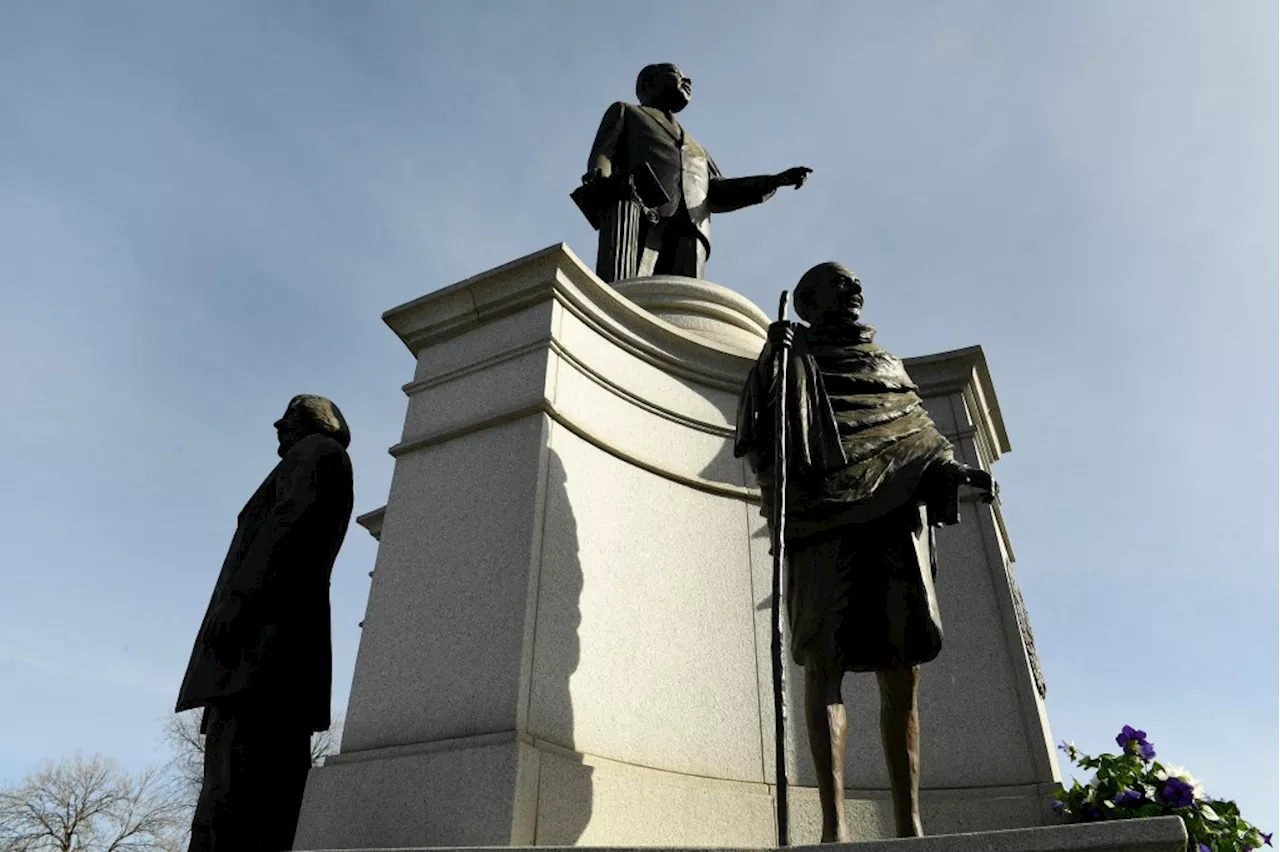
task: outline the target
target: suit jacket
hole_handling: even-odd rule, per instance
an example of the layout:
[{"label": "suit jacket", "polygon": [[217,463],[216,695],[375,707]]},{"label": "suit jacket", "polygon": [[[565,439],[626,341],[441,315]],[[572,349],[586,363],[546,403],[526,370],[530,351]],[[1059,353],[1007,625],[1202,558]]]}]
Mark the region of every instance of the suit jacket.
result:
[{"label": "suit jacket", "polygon": [[237,527],[195,643],[175,709],[181,711],[233,698],[269,706],[315,731],[328,729],[332,673],[329,586],[332,567],[345,535],[353,507],[352,469],[346,450],[333,438],[313,433],[291,448],[258,488],[238,516]]},{"label": "suit jacket", "polygon": [[724,178],[707,151],[674,120],[669,120],[660,109],[618,102],[610,106],[602,119],[589,158],[588,171],[607,165],[610,172],[622,171],[647,162],[671,200],[656,211],[665,220],[674,217],[683,204],[691,224],[710,255],[709,220],[712,213],[728,212],[765,201],[777,191],[767,175],[730,179]]}]

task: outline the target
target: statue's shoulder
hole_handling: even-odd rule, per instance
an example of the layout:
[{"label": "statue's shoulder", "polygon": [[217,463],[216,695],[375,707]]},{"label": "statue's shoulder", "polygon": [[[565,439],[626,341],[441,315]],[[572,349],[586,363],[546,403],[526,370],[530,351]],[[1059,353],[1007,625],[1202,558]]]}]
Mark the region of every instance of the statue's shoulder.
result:
[{"label": "statue's shoulder", "polygon": [[643,113],[643,108],[639,105],[621,101],[616,101],[607,107],[604,114],[606,119],[622,119],[636,113]]},{"label": "statue's shoulder", "polygon": [[656,108],[642,105],[623,102],[618,103],[623,107],[627,116],[657,127],[663,126],[666,122],[661,111]]}]

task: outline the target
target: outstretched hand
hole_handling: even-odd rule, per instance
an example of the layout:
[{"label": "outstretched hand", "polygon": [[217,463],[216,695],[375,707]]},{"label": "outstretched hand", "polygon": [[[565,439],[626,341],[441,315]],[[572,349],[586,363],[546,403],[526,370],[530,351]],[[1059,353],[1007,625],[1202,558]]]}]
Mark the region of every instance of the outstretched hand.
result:
[{"label": "outstretched hand", "polygon": [[788,169],[776,176],[779,186],[791,186],[797,189],[803,185],[813,170],[807,167],[799,166]]},{"label": "outstretched hand", "polygon": [[988,471],[974,468],[970,468],[965,475],[965,483],[984,492],[982,498],[984,503],[992,504],[999,494],[999,486]]}]

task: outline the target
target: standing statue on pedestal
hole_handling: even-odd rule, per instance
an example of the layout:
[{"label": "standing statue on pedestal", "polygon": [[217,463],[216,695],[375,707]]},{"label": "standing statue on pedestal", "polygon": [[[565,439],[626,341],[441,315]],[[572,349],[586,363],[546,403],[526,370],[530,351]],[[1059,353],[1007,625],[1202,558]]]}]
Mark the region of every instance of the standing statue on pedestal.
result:
[{"label": "standing statue on pedestal", "polygon": [[663,273],[702,279],[709,250],[709,215],[731,211],[766,201],[782,186],[801,187],[812,169],[797,166],[780,174],[725,179],[703,147],[674,118],[690,102],[692,81],[671,63],[645,66],[635,83],[639,105],[618,102],[609,107],[602,120],[593,144],[582,186],[571,195],[600,235],[596,272],[606,283]]},{"label": "standing statue on pedestal", "polygon": [[191,852],[274,852],[291,849],[311,759],[311,733],[329,728],[331,680],[330,573],[346,532],[353,506],[352,469],[346,450],[350,442],[349,428],[336,405],[321,396],[295,396],[276,425],[281,459],[244,507],[195,644],[175,710],[204,708],[200,731],[205,735],[204,778],[192,825]]},{"label": "standing statue on pedestal", "polygon": [[921,836],[917,699],[920,665],[934,659],[941,649],[942,631],[934,584],[937,569],[934,527],[958,522],[958,489],[963,484],[981,489],[989,503],[997,490],[989,473],[956,462],[950,443],[935,427],[900,359],[873,343],[874,329],[859,322],[864,300],[860,281],[841,264],[823,263],[806,272],[794,291],[795,310],[809,327],[779,321],[770,325],[768,342],[748,378],[739,406],[735,455],[748,457],[762,488],[762,512],[774,527],[775,407],[780,389],[776,380],[778,352],[786,357],[786,509],[785,513],[786,599],[792,638],[792,657],[805,669],[805,717],[818,780],[823,819],[822,842],[847,841],[843,781],[846,717],[840,689],[845,671],[877,672],[881,699],[881,732],[889,773],[898,836]]}]

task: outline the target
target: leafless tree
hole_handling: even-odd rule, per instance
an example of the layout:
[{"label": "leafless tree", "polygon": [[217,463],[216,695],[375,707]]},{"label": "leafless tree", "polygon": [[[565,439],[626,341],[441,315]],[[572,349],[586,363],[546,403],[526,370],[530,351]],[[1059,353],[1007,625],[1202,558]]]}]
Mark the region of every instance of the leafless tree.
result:
[{"label": "leafless tree", "polygon": [[187,818],[179,788],[166,782],[161,770],[147,769],[132,777],[111,761],[97,754],[87,759],[79,755],[56,763],[50,762],[13,787],[0,790],[0,851],[5,852],[177,852],[180,848]]}]

